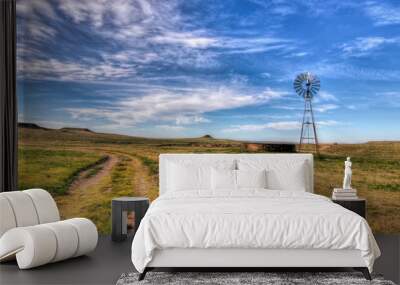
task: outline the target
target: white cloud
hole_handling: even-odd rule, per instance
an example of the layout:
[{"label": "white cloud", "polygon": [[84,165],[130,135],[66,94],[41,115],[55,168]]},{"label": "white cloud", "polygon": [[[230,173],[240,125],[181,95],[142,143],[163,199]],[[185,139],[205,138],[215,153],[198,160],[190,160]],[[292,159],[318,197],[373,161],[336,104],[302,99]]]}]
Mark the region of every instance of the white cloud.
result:
[{"label": "white cloud", "polygon": [[321,104],[323,105],[318,105],[315,107],[313,109],[318,112],[323,113],[329,111],[334,110],[339,108],[339,106],[335,104]]},{"label": "white cloud", "polygon": [[285,17],[290,16],[294,14],[303,15],[305,10],[307,12],[307,16],[313,16],[320,17],[332,14],[336,12],[341,9],[353,8],[357,7],[357,3],[353,3],[353,1],[348,1],[326,0],[322,1],[314,0],[275,0],[271,1],[259,0],[249,0],[263,8],[265,12],[273,16],[276,15],[281,17]]},{"label": "white cloud", "polygon": [[316,122],[317,126],[322,126],[320,127],[327,126],[334,126],[340,124],[338,121],[332,120],[327,120],[325,121],[318,121]]},{"label": "white cloud", "polygon": [[204,36],[194,34],[196,33],[186,32],[168,32],[162,35],[158,35],[150,39],[152,41],[157,43],[166,44],[176,44],[191,48],[205,48],[217,45],[218,40],[215,38]]},{"label": "white cloud", "polygon": [[[49,1],[35,0],[19,0],[16,4],[17,14],[23,22],[19,25],[17,25],[18,35],[26,41],[29,41],[29,39],[38,40],[46,40],[51,38],[56,35],[56,30],[52,27],[44,23],[43,18],[46,17],[51,19],[56,22],[57,18],[57,15],[53,7]],[[28,48],[30,47],[28,44]]]},{"label": "white cloud", "polygon": [[68,81],[90,81],[102,79],[119,78],[127,77],[135,74],[135,70],[130,66],[118,66],[109,64],[102,62],[95,64],[80,62],[82,63],[70,62],[66,61],[66,62],[55,59],[26,59],[18,65],[19,71],[22,71],[24,76],[31,78],[38,79],[63,80]]},{"label": "white cloud", "polygon": [[45,39],[53,37],[56,33],[56,31],[52,28],[39,22],[38,22],[34,24],[32,23],[28,26],[31,36],[35,38],[41,38]]},{"label": "white cloud", "polygon": [[300,123],[295,121],[284,121],[280,122],[272,122],[267,124],[267,128],[278,130],[291,130],[298,129],[300,125]]},{"label": "white cloud", "polygon": [[124,106],[138,110],[144,110],[140,113],[152,116],[156,114],[178,114],[183,111],[185,113],[192,114],[196,114],[226,109],[231,109],[239,107],[264,103],[274,98],[278,98],[280,93],[269,89],[260,94],[245,94],[244,90],[238,91],[225,87],[221,87],[216,89],[210,89],[206,91],[200,91],[197,93],[184,95],[162,91],[157,94],[152,94],[138,98],[133,98],[123,102]]},{"label": "white cloud", "polygon": [[264,72],[260,74],[261,77],[266,78],[271,78],[272,77],[271,73],[265,72]]},{"label": "white cloud", "polygon": [[294,7],[290,6],[281,5],[283,6],[278,6],[274,7],[271,11],[272,13],[277,14],[283,16],[291,15],[296,13],[297,11]]},{"label": "white cloud", "polygon": [[335,63],[323,61],[318,63],[306,66],[299,70],[292,70],[282,79],[288,80],[292,80],[296,75],[304,70],[311,70],[320,77],[323,77],[333,79],[347,79],[368,80],[391,81],[396,81],[400,80],[400,70],[394,69],[383,69],[368,67],[368,68],[356,66],[351,64],[345,63]]},{"label": "white cloud", "polygon": [[[260,36],[252,36],[247,34],[240,36],[231,36],[219,35],[210,30],[197,28],[181,11],[180,6],[183,2],[176,0],[167,1],[139,0],[135,1],[127,0],[116,0],[112,1],[104,0],[87,1],[75,0],[61,1],[55,2],[59,10],[55,10],[55,3],[48,1],[41,0],[27,1],[22,0],[19,10],[22,17],[30,13],[35,20],[33,24],[28,26],[30,37],[23,37],[27,40],[24,46],[31,46],[38,43],[45,44],[53,39],[59,31],[64,23],[62,17],[57,17],[57,13],[70,18],[76,25],[85,25],[84,30],[88,28],[97,36],[99,41],[105,40],[105,45],[111,41],[118,45],[119,52],[99,50],[92,50],[93,61],[98,61],[98,55],[103,56],[102,69],[107,64],[113,72],[123,69],[130,73],[139,68],[128,68],[125,64],[132,64],[136,67],[146,66],[155,62],[164,67],[168,65],[207,69],[215,68],[220,66],[220,57],[230,54],[261,53],[276,50],[294,50],[293,41],[268,35]],[[37,53],[31,55],[31,60],[39,62],[41,72],[44,68],[40,63],[44,58],[51,59],[49,54]],[[42,12],[56,19],[61,25],[51,26],[41,20]],[[63,61],[68,67],[82,65],[81,59],[64,58]],[[31,70],[23,76],[39,78],[41,74],[33,74],[39,68],[29,68],[29,64],[25,64],[26,68]],[[52,78],[64,73],[55,69]],[[49,65],[49,69],[58,67],[56,65]],[[102,80],[101,76],[92,80]],[[69,76],[68,80],[77,77]],[[93,70],[87,73],[94,74]],[[67,77],[63,75],[60,80]]]},{"label": "white cloud", "polygon": [[198,115],[190,116],[192,115],[182,115],[175,118],[176,125],[189,125],[201,123],[207,123],[211,122],[210,120],[202,116]]},{"label": "white cloud", "polygon": [[[289,44],[292,42],[286,39],[265,36],[263,37],[234,37],[218,36],[212,35],[209,31],[201,30],[188,32],[181,32],[164,31],[159,34],[148,38],[149,42],[158,44],[158,52],[162,54],[165,59],[171,58],[174,63],[186,65],[185,62],[188,61],[188,65],[193,66],[193,57],[207,64],[200,64],[197,62],[196,66],[215,66],[215,59],[220,55],[261,53],[274,50],[288,50],[293,48],[293,44]],[[203,49],[208,48],[208,50]]]},{"label": "white cloud", "polygon": [[70,108],[64,109],[75,119],[105,119],[114,122],[123,122],[123,124],[132,125],[149,121],[156,122],[163,121],[172,122],[176,125],[186,125],[202,123],[206,123],[210,121],[202,114],[215,111],[231,109],[247,106],[263,104],[286,95],[286,93],[267,88],[264,92],[251,92],[244,90],[237,90],[223,86],[215,88],[202,88],[188,92],[171,92],[163,90],[154,90],[140,97],[126,97],[118,99],[108,107],[98,108]]},{"label": "white cloud", "polygon": [[400,44],[400,38],[395,38],[375,37],[358,37],[353,41],[349,43],[342,44],[340,47],[344,54],[350,56],[362,56],[370,54],[370,52],[388,44]]},{"label": "white cloud", "polygon": [[188,128],[182,127],[184,126],[168,125],[156,125],[156,127],[164,130],[169,131],[178,132],[186,130]]},{"label": "white cloud", "polygon": [[[106,36],[123,41],[126,46],[133,45],[136,47],[138,43],[146,45],[149,44],[170,45],[176,48],[180,47],[190,49],[200,49],[212,47],[226,50],[230,53],[251,53],[267,51],[269,50],[289,47],[289,41],[285,39],[277,38],[269,36],[255,37],[229,37],[213,35],[210,31],[204,30],[194,29],[192,23],[181,14],[178,8],[180,2],[175,0],[167,1],[134,1],[118,0],[110,1],[104,0],[90,1],[88,4],[79,0],[71,0],[67,1],[61,1],[60,8],[66,14],[70,16],[77,24],[86,21],[95,27],[96,31]],[[110,20],[113,25],[110,32],[110,27],[104,28],[104,19]]]},{"label": "white cloud", "polygon": [[40,54],[41,50],[35,47],[26,45],[21,43],[22,42],[17,41],[17,64],[21,64],[23,60],[22,59],[23,57],[32,56],[36,54]]},{"label": "white cloud", "polygon": [[17,0],[16,3],[17,14],[24,17],[28,19],[32,19],[34,18],[39,20],[40,16],[48,17],[52,19],[56,19],[57,16],[55,11],[53,7],[49,1],[37,0]]},{"label": "white cloud", "polygon": [[271,88],[268,87],[261,93],[260,98],[262,98],[266,100],[272,99],[276,99],[281,98],[290,94],[289,92],[275,90]]},{"label": "white cloud", "polygon": [[252,124],[234,125],[228,128],[223,130],[225,132],[255,132],[264,130],[268,129],[281,130],[295,130],[300,128],[301,127],[301,123],[297,121],[282,121],[280,122],[272,122],[264,124]]},{"label": "white cloud", "polygon": [[93,27],[95,31],[106,36],[121,40],[130,41],[138,38],[147,39],[150,35],[159,34],[163,31],[172,31],[178,28],[181,17],[177,9],[178,1],[172,0],[168,1],[136,0],[138,1],[124,0],[115,0],[111,1],[107,0],[85,1],[77,0],[59,1],[59,8],[77,24],[86,22]]},{"label": "white cloud", "polygon": [[254,0],[250,0],[251,3],[252,1],[255,5],[256,4],[265,9],[268,13],[277,15],[282,16],[286,16],[291,15],[297,13],[297,8],[293,1],[274,1]]},{"label": "white cloud", "polygon": [[399,108],[400,106],[400,91],[389,91],[385,92],[382,92],[377,94],[379,98],[392,107]]},{"label": "white cloud", "polygon": [[228,54],[257,53],[269,51],[274,50],[290,50],[294,48],[293,42],[287,39],[276,37],[263,36],[265,37],[254,37],[250,38],[242,37],[231,38],[227,37],[221,37],[218,41],[218,47],[226,49],[222,53]]},{"label": "white cloud", "polygon": [[376,26],[380,26],[400,24],[400,6],[393,6],[383,3],[380,1],[368,1],[364,7],[366,14],[374,20]]},{"label": "white cloud", "polygon": [[[252,124],[234,125],[228,128],[223,130],[223,132],[253,132],[262,131],[268,129],[278,130],[281,131],[285,131],[300,130],[301,126],[301,122],[297,121],[280,121],[276,122],[271,122],[264,124]],[[325,121],[320,121],[316,122],[317,126],[333,126],[339,124],[339,122],[332,120]]]},{"label": "white cloud", "polygon": [[246,84],[249,80],[249,77],[246,75],[234,73],[233,73],[229,75],[231,84],[236,85],[242,85]]},{"label": "white cloud", "polygon": [[101,55],[104,60],[110,62],[127,63],[128,62],[140,63],[144,64],[145,63],[149,63],[160,60],[160,56],[156,53],[151,51],[133,50],[121,50],[123,51],[115,52],[103,52]]},{"label": "white cloud", "polygon": [[310,54],[307,52],[295,52],[290,54],[286,57],[304,57]]},{"label": "white cloud", "polygon": [[338,100],[338,98],[330,92],[324,91],[323,90],[319,92],[314,99],[314,102],[328,101],[332,101],[337,102]]},{"label": "white cloud", "polygon": [[[121,31],[125,28],[129,30],[129,26],[141,24],[146,29],[150,27],[161,29],[172,24],[178,20],[179,14],[173,14],[173,12],[177,13],[176,8],[178,1],[173,0],[167,1],[139,0],[135,1],[127,0],[115,0],[111,1],[107,0],[85,1],[77,0],[69,0],[67,1],[59,1],[59,7],[65,14],[73,19],[75,23],[87,22],[98,29],[102,28],[105,24],[105,20],[110,21],[113,26]],[[155,23],[161,24],[157,27]]]},{"label": "white cloud", "polygon": [[277,109],[288,110],[292,111],[299,110],[299,111],[302,110],[304,109],[301,107],[303,105],[294,106],[282,105],[278,105],[273,107]]},{"label": "white cloud", "polygon": [[206,31],[195,31],[191,32],[174,32],[172,38],[170,32],[166,34],[161,34],[152,38],[149,38],[150,44],[157,43],[156,48],[157,52],[164,63],[200,68],[211,68],[220,66],[219,57],[228,55],[241,54],[261,53],[274,50],[284,50],[293,48],[289,40],[271,37],[233,37],[215,36]]},{"label": "white cloud", "polygon": [[346,108],[350,110],[356,110],[357,108],[357,106],[355,105],[347,105]]},{"label": "white cloud", "polygon": [[238,132],[251,132],[260,131],[266,129],[266,127],[265,125],[257,124],[247,124],[245,125],[233,125],[228,128],[222,130],[222,131],[227,133]]},{"label": "white cloud", "polygon": [[217,54],[208,50],[201,50],[171,46],[167,48],[163,48],[158,50],[159,57],[162,58],[161,64],[167,64],[175,66],[180,66],[192,68],[204,68],[208,69],[220,66],[217,56]]},{"label": "white cloud", "polygon": [[[315,112],[324,113],[333,110],[338,109],[340,106],[338,104],[328,103],[330,101],[337,101],[336,99],[332,99],[337,97],[332,97],[332,98],[328,95],[327,94],[328,98],[326,99],[321,99],[317,98],[313,100],[313,111]],[[300,103],[295,104],[297,105],[285,105],[281,104],[272,107],[279,109],[291,111],[304,111],[304,106]],[[325,102],[327,103],[322,103]]]},{"label": "white cloud", "polygon": [[[119,16],[121,20],[126,18],[126,13],[129,13],[131,11],[131,7],[127,1],[121,1],[115,0],[111,2],[106,0],[87,1],[73,0],[66,1],[59,1],[59,8],[67,15],[72,18],[75,23],[81,23],[87,21],[94,25],[95,27],[99,27],[103,26],[106,13],[115,14],[112,16]],[[118,8],[119,5],[122,8]],[[111,17],[114,19],[117,17]]]}]

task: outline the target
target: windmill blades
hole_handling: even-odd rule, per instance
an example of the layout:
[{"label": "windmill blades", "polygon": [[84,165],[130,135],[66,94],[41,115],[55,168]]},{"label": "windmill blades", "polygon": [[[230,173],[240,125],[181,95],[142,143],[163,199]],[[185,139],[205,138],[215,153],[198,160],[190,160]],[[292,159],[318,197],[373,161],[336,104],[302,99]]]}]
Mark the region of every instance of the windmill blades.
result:
[{"label": "windmill blades", "polygon": [[311,92],[314,96],[315,95],[318,93],[319,89],[319,88],[313,87],[312,89],[311,87]]},{"label": "windmill blades", "polygon": [[295,86],[295,89],[296,93],[300,96],[304,96],[304,95],[306,91],[301,85],[297,85],[299,86]]},{"label": "windmill blades", "polygon": [[304,74],[301,74],[297,75],[296,80],[295,78],[295,82],[297,82],[301,84],[302,83],[307,80],[307,75],[303,73]]},{"label": "windmill blades", "polygon": [[320,85],[320,81],[315,75],[312,81],[312,83],[313,87],[317,88],[319,91]]},{"label": "windmill blades", "polygon": [[310,75],[311,74],[306,73],[302,73],[302,74],[297,75],[293,84],[295,90],[298,95],[303,97],[310,96],[306,94],[308,93],[309,90],[310,92],[310,88],[309,86],[305,86],[312,82]]},{"label": "windmill blades", "polygon": [[303,97],[304,98],[311,98],[317,94],[320,88],[320,81],[318,77],[308,72],[306,73],[302,73],[296,76],[296,77],[293,84],[295,90],[298,95]]},{"label": "windmill blades", "polygon": [[301,73],[303,74],[299,74],[298,76],[302,81],[306,81],[309,76],[309,74],[307,73]]},{"label": "windmill blades", "polygon": [[297,94],[300,96],[304,97],[304,96],[306,92],[306,90],[302,89],[298,89],[300,90],[296,90]]},{"label": "windmill blades", "polygon": [[316,95],[320,89],[320,80],[315,76],[313,76],[313,80],[311,86],[311,90],[312,96]]},{"label": "windmill blades", "polygon": [[311,89],[313,93],[317,93],[319,91],[320,87],[320,86],[318,82],[316,83],[312,83],[311,88],[309,89]]},{"label": "windmill blades", "polygon": [[305,91],[303,86],[304,78],[304,74],[299,74],[296,78],[294,82],[294,88],[297,94],[301,96],[304,96]]}]

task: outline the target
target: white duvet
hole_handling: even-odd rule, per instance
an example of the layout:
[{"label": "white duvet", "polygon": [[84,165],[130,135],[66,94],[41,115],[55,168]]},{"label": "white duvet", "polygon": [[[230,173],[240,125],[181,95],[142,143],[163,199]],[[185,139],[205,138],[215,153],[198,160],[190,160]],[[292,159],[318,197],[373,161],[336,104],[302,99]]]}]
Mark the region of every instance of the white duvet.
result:
[{"label": "white duvet", "polygon": [[196,192],[187,191],[179,193],[164,194],[153,202],[141,223],[132,243],[132,261],[136,269],[141,273],[152,258],[155,249],[176,248],[251,248],[330,249],[359,249],[367,267],[372,271],[374,260],[381,254],[367,222],[360,216],[332,202],[326,197],[305,192],[290,191],[254,190],[246,191],[242,190],[228,193],[220,193],[218,197],[204,193],[200,195]]}]

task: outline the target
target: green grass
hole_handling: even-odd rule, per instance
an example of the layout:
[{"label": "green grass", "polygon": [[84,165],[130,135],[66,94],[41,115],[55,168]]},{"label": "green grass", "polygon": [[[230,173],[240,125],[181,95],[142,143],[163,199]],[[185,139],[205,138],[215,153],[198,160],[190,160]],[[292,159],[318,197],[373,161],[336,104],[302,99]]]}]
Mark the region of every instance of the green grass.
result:
[{"label": "green grass", "polygon": [[102,158],[97,161],[93,164],[88,166],[89,169],[85,174],[84,178],[88,179],[98,174],[98,173],[102,168],[102,164],[107,161],[108,157],[107,156],[103,156]]},{"label": "green grass", "polygon": [[134,189],[133,178],[135,174],[135,170],[132,164],[132,158],[126,155],[118,155],[117,161],[110,171],[108,175],[102,175],[95,184],[91,184],[83,188],[79,188],[75,189],[66,195],[61,195],[56,198],[58,204],[63,218],[69,218],[79,216],[91,219],[96,225],[100,233],[105,234],[109,234],[111,230],[110,220],[111,218],[111,201],[113,197],[128,196],[132,196],[134,193]]},{"label": "green grass", "polygon": [[386,183],[382,184],[369,184],[368,187],[369,189],[374,190],[386,191],[393,192],[400,192],[400,184],[393,184]]},{"label": "green grass", "polygon": [[111,185],[113,193],[120,196],[130,194],[133,188],[132,179],[133,172],[134,170],[131,165],[131,159],[126,156],[120,156],[119,161],[111,172]]},{"label": "green grass", "polygon": [[89,168],[104,160],[104,156],[94,153],[63,150],[49,150],[30,148],[19,148],[19,189],[25,189],[38,187],[46,189],[51,193],[57,195],[65,194],[70,184],[80,172]]},{"label": "green grass", "polygon": [[[48,130],[20,129],[19,143],[20,153],[20,189],[35,187],[45,188],[56,194],[64,194],[68,186],[81,170],[94,165],[102,157],[108,154],[118,155],[119,160],[113,169],[96,184],[84,189],[78,189],[75,195],[57,195],[57,202],[64,217],[85,216],[93,219],[103,233],[109,232],[110,202],[112,197],[130,195],[145,195],[152,200],[158,196],[158,157],[160,153],[241,153],[240,142],[203,138],[181,139],[149,139],[72,130],[63,131]],[[330,197],[333,187],[340,187],[342,183],[345,157],[351,155],[353,163],[353,185],[358,191],[359,196],[367,198],[367,219],[374,232],[389,233],[400,233],[400,142],[371,142],[360,144],[329,144],[321,145],[321,155],[315,157],[314,187],[315,193]],[[93,167],[84,175],[95,176],[101,167]]]},{"label": "green grass", "polygon": [[148,168],[151,175],[158,175],[158,174],[159,169],[158,162],[159,161],[151,159],[145,156],[137,155],[136,155],[144,165]]},{"label": "green grass", "polygon": [[111,226],[110,222],[111,212],[111,202],[112,198],[122,196],[131,196],[133,192],[133,188],[132,178],[134,170],[131,165],[131,159],[126,156],[120,156],[117,165],[112,169],[109,181],[100,187],[100,193],[92,195],[93,199],[85,210],[85,215],[96,224],[100,233],[106,234],[111,232]]},{"label": "green grass", "polygon": [[102,200],[95,202],[95,201],[86,207],[86,213],[85,217],[93,221],[96,225],[100,234],[110,234],[111,232],[111,224],[110,220],[111,214],[111,204],[110,200]]}]

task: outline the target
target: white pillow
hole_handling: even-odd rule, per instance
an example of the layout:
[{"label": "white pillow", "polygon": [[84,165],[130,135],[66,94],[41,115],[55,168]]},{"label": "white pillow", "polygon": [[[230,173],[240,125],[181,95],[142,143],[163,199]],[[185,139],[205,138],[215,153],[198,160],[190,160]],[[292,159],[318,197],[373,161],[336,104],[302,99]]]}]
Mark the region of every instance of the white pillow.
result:
[{"label": "white pillow", "polygon": [[212,168],[211,173],[212,189],[215,191],[222,190],[226,190],[231,191],[236,189],[236,170],[228,169],[220,169]]},{"label": "white pillow", "polygon": [[238,170],[236,171],[237,179],[237,186],[239,189],[242,188],[267,188],[267,172],[264,168],[263,170]]},{"label": "white pillow", "polygon": [[168,170],[167,187],[169,191],[185,191],[196,190],[211,189],[211,167],[201,166],[189,166],[180,164],[172,163],[168,163]]},{"label": "white pillow", "polygon": [[236,160],[218,159],[219,160],[213,159],[208,160],[200,159],[175,159],[177,160],[167,162],[166,169],[167,176],[166,179],[166,185],[167,191],[203,190],[210,191],[212,190],[211,179],[211,168],[220,169],[236,169]]},{"label": "white pillow", "polygon": [[247,160],[238,160],[238,168],[241,170],[258,170],[267,169],[267,188],[273,190],[303,191],[306,191],[308,183],[309,183],[306,175],[308,165],[306,161],[302,160],[282,160],[268,161],[257,159],[251,159]]},{"label": "white pillow", "polygon": [[288,167],[284,169],[280,169],[276,168],[268,171],[267,173],[268,189],[284,190],[295,191],[300,191],[305,192],[307,187],[306,172],[306,164],[304,161],[300,163],[295,163]]}]

